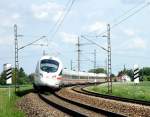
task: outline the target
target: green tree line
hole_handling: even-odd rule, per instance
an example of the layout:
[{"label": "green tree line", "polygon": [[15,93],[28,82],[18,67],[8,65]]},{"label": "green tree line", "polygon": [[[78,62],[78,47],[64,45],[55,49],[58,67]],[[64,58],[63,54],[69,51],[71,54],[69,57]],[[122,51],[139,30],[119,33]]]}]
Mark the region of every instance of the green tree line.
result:
[{"label": "green tree line", "polygon": [[[18,76],[19,77],[15,78],[15,70],[13,67],[12,72],[12,84],[15,84],[15,80],[16,82],[16,83],[20,85],[25,84],[29,84],[33,83],[33,74],[28,75],[24,72],[23,68],[18,69],[20,70],[16,69],[16,74],[17,72]],[[0,76],[0,85],[5,85],[6,83],[6,73],[3,71]]]},{"label": "green tree line", "polygon": [[[103,68],[98,68],[94,69],[91,69],[87,72],[94,73],[103,73],[107,74],[107,71]],[[115,77],[115,75],[113,73],[109,76],[114,77]]]},{"label": "green tree line", "polygon": [[94,73],[106,73],[106,70],[103,68],[98,68],[96,69],[91,69],[87,72]]},{"label": "green tree line", "polygon": [[[140,69],[139,76],[140,74],[140,81],[150,81],[150,67],[143,67],[143,69]],[[131,77],[132,82],[133,81],[134,75],[133,69],[125,69],[121,71],[118,73],[118,76],[120,76],[124,74],[126,74]]]}]

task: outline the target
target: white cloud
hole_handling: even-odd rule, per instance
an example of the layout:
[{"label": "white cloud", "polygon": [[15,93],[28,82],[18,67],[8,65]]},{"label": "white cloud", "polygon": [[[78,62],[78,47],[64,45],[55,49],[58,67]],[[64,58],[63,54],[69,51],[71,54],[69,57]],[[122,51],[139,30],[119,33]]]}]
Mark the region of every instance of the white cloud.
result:
[{"label": "white cloud", "polygon": [[121,42],[120,46],[119,44],[116,49],[117,49],[117,51],[121,49],[121,50],[125,50],[130,51],[132,48],[132,50],[137,49],[143,49],[147,48],[146,40],[139,37],[134,37],[136,38],[129,39],[125,41],[124,40],[122,44]]},{"label": "white cloud", "polygon": [[13,37],[11,36],[6,36],[4,37],[0,37],[0,45],[4,45],[9,46],[14,44],[13,41]]},{"label": "white cloud", "polygon": [[20,18],[20,14],[16,13],[15,13],[13,14],[12,15],[12,19],[19,19]]},{"label": "white cloud", "polygon": [[86,30],[89,32],[98,32],[98,33],[103,31],[106,30],[106,22],[98,21],[95,22],[95,23],[88,26],[87,26]]},{"label": "white cloud", "polygon": [[63,54],[61,53],[63,49],[61,47],[58,43],[54,42],[50,42],[47,49],[44,50],[48,50],[45,52],[49,52],[47,53],[53,56],[57,56]]},{"label": "white cloud", "polygon": [[133,30],[129,29],[127,29],[123,31],[127,36],[126,38],[127,38],[125,43],[123,45],[126,47],[124,48],[133,49],[145,49],[146,47],[146,39],[142,38],[143,37],[138,36],[138,32],[140,32],[135,29]]},{"label": "white cloud", "polygon": [[36,4],[32,4],[31,9],[34,17],[41,20],[45,20],[50,18],[54,21],[56,21],[64,11],[64,7],[62,5],[58,4],[55,2],[49,2],[42,4],[38,5]]},{"label": "white cloud", "polygon": [[128,30],[124,30],[124,33],[128,36],[135,36],[136,35],[134,31],[129,29],[130,30],[126,29]]},{"label": "white cloud", "polygon": [[58,10],[57,14],[54,15],[53,20],[56,21],[57,21],[64,12],[63,10],[59,11]]},{"label": "white cloud", "polygon": [[146,48],[146,43],[144,39],[140,38],[136,38],[130,42],[129,47],[129,48],[134,49],[142,49]]},{"label": "white cloud", "polygon": [[71,34],[65,32],[61,32],[60,34],[63,39],[64,42],[72,44],[76,44],[77,42],[77,35]]},{"label": "white cloud", "polygon": [[5,27],[9,27],[16,23],[19,24],[20,16],[20,14],[18,13],[14,13],[10,14],[9,12],[9,14],[5,11],[4,10],[2,14],[0,14],[0,25]]}]

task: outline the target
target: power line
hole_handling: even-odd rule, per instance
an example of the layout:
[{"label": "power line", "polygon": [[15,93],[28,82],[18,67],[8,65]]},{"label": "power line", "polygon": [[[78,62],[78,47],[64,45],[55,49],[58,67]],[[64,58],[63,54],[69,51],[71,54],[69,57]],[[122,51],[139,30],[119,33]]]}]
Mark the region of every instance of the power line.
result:
[{"label": "power line", "polygon": [[[50,33],[54,31],[55,28],[61,20],[64,15],[63,11],[60,16],[57,20],[56,22],[50,30]],[[69,1],[66,3],[64,11],[66,11],[66,9],[67,9],[69,5],[71,0],[67,0]],[[48,35],[48,34],[47,33],[47,35]]]},{"label": "power line", "polygon": [[[150,2],[146,2],[148,3],[144,4],[144,6],[142,6],[138,9],[136,10],[128,16],[124,18],[118,22],[113,24],[110,28],[112,29],[119,25],[125,21],[139,12],[145,8],[150,5]],[[120,18],[121,17],[125,15],[131,11],[132,11],[138,7],[138,5],[134,7],[125,12],[124,14],[118,17],[119,20]],[[89,36],[91,37],[96,37],[96,38],[100,37],[108,31],[106,30],[100,33],[96,36]],[[87,36],[88,38],[88,35],[86,35]]]},{"label": "power line", "polygon": [[137,4],[133,7],[124,12],[119,16],[114,19],[113,18],[113,22],[117,21],[117,20],[126,15],[130,12],[137,8],[137,7],[141,6],[141,2],[140,4]]},{"label": "power line", "polygon": [[138,9],[134,12],[120,21],[119,22],[112,25],[111,29],[117,26],[125,21],[139,12],[145,8],[150,5],[150,2],[149,2],[143,6],[142,7]]},{"label": "power line", "polygon": [[[76,0],[71,0],[73,1],[69,0],[66,5],[65,9],[66,13],[65,11],[63,15],[63,12],[53,27],[50,32],[52,32],[52,33],[50,37],[51,41],[52,41],[52,40],[59,29],[64,21],[66,16],[67,16],[71,9],[75,1]],[[59,53],[61,52],[58,52],[58,49],[57,52]],[[48,45],[49,47],[49,42]],[[63,55],[63,57],[64,57],[64,56]]]},{"label": "power line", "polygon": [[[70,12],[73,5],[75,1],[76,0],[72,0],[71,4],[70,5],[69,7],[68,5],[68,10],[66,7],[66,11],[63,16],[60,17],[58,23],[57,22],[56,27],[54,31],[51,36],[51,40],[52,40],[59,29],[64,21],[69,12]],[[69,4],[68,2],[67,4]]]},{"label": "power line", "polygon": [[109,51],[95,42],[89,39],[82,35],[80,36],[85,39],[98,47],[106,51]]},{"label": "power line", "polygon": [[[141,7],[131,14],[120,21],[114,24],[110,27],[111,29],[117,26],[125,21],[139,12],[145,8],[150,5],[150,2],[147,3],[143,6]],[[105,33],[106,31],[103,32],[99,34],[100,35],[96,37],[98,37]]]},{"label": "power line", "polygon": [[46,37],[47,36],[42,36],[38,39],[37,39],[34,41],[30,43],[26,44],[26,45],[19,48],[17,49],[20,50],[24,48],[33,44],[36,42],[37,42],[42,39]]}]

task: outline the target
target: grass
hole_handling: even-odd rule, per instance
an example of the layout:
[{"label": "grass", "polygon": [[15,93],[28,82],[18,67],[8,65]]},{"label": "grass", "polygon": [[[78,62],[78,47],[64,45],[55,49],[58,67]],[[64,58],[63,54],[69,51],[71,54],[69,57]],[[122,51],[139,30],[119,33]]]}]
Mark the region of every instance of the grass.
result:
[{"label": "grass", "polygon": [[[136,85],[132,83],[121,83],[113,84],[112,90],[113,89],[112,95],[117,96],[128,98],[132,99],[136,99],[141,100],[150,101],[150,82],[142,82]],[[107,94],[107,84],[103,85],[93,86],[87,88],[87,90],[88,90],[104,94]]]},{"label": "grass", "polygon": [[[11,92],[11,94],[10,99],[8,95],[9,93],[8,94],[9,89],[7,88],[0,88],[0,117],[24,117],[25,115],[24,113],[18,110],[15,104],[16,104],[16,101],[21,97],[17,95],[14,93],[14,88],[10,88]],[[31,85],[27,85],[27,86],[20,87],[20,91],[24,92],[25,91],[31,89],[32,87]]]}]

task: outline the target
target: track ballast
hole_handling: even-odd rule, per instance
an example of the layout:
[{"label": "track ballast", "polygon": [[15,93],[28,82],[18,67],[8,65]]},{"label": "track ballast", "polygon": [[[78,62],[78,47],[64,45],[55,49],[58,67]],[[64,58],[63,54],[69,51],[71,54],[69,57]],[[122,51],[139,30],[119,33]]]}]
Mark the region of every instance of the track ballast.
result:
[{"label": "track ballast", "polygon": [[61,96],[59,95],[59,91],[57,92],[55,92],[51,95],[53,96],[47,96],[43,94],[39,94],[39,97],[48,104],[54,107],[71,116],[79,116],[83,117],[88,116],[96,116],[117,117],[115,116],[120,117],[125,117],[124,115],[112,112],[105,110],[95,107],[92,104],[92,106],[88,104],[84,104],[81,102],[75,101],[77,100],[72,100],[63,96]]}]

